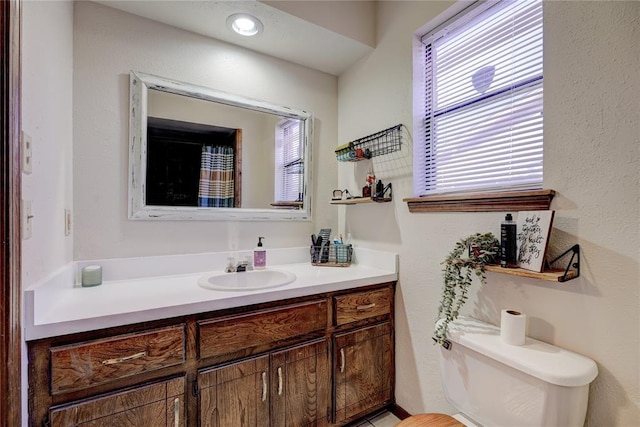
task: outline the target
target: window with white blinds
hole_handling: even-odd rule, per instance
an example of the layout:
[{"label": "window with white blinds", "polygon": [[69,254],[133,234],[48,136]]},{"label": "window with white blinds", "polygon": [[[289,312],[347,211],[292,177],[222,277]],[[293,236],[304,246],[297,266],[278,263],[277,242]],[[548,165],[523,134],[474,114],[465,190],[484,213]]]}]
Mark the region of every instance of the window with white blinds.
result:
[{"label": "window with white blinds", "polygon": [[274,196],[275,202],[301,202],[303,199],[303,159],[301,155],[302,149],[302,133],[300,120],[294,119],[285,119],[278,123],[276,127],[275,172],[275,192]]},{"label": "window with white blinds", "polygon": [[422,37],[421,68],[423,75],[415,89],[422,102],[418,102],[422,119],[418,127],[414,160],[414,191],[416,196],[443,193],[541,188],[543,168],[543,44],[542,0],[504,1],[496,2],[479,2],[444,24]]}]

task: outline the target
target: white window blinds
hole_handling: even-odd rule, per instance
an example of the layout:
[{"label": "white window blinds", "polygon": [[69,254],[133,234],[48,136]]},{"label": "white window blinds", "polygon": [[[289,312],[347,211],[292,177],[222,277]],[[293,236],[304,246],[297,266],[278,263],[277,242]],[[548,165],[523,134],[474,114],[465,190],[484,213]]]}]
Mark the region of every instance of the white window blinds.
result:
[{"label": "white window blinds", "polygon": [[301,125],[300,120],[294,119],[285,119],[278,123],[276,127],[276,139],[275,162],[276,167],[275,182],[275,193],[274,197],[276,202],[291,202],[302,201],[303,197],[302,191],[303,169],[303,160],[301,156],[302,141],[301,138]]},{"label": "white window blinds", "polygon": [[543,106],[542,1],[502,1],[482,10],[475,8],[472,13],[447,23],[438,30],[424,37],[423,111],[414,164],[414,188],[417,196],[438,193],[541,188],[543,167]]}]

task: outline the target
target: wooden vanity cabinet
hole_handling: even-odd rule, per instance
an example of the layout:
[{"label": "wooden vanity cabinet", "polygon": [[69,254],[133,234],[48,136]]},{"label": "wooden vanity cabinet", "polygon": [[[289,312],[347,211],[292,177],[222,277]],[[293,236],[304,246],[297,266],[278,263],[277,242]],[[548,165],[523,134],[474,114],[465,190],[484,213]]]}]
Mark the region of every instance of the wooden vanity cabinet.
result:
[{"label": "wooden vanity cabinet", "polygon": [[334,318],[335,326],[339,326],[379,317],[386,317],[391,316],[393,308],[393,299],[394,297],[393,288],[389,287],[385,287],[380,289],[356,292],[352,292],[345,294],[334,296]]},{"label": "wooden vanity cabinet", "polygon": [[326,339],[321,339],[261,356],[223,366],[201,371],[198,375],[199,425],[203,427],[320,427],[329,425],[330,413],[329,347]]},{"label": "wooden vanity cabinet", "polygon": [[271,426],[278,427],[320,427],[327,426],[331,418],[331,387],[329,343],[325,338],[288,349],[271,353],[271,406],[272,410],[271,419]]},{"label": "wooden vanity cabinet", "polygon": [[51,371],[51,393],[55,395],[96,386],[130,376],[181,364],[185,361],[185,329],[184,324],[137,333],[128,334],[73,344],[50,347]]},{"label": "wooden vanity cabinet", "polygon": [[351,290],[339,291],[255,305],[38,340],[28,342],[29,372],[29,426],[154,427],[262,427],[329,427],[346,425],[393,402],[393,282]]},{"label": "wooden vanity cabinet", "polygon": [[185,377],[180,377],[149,385],[145,385],[95,398],[51,409],[49,413],[49,422],[51,426],[70,427],[82,426],[87,427],[136,427],[143,426],[166,427],[185,427]]},{"label": "wooden vanity cabinet", "polygon": [[221,427],[244,426],[248,427],[269,426],[269,396],[268,392],[269,376],[269,356],[262,356],[220,367],[208,369],[197,374],[199,425],[203,427]]},{"label": "wooden vanity cabinet", "polygon": [[[393,316],[393,287],[386,287],[377,290],[354,292],[334,297],[335,325],[350,327],[342,332],[336,332],[333,337],[334,363],[333,381],[334,393],[334,421],[338,426],[370,411],[392,404],[394,389]],[[377,322],[371,325],[357,326],[368,319]]]},{"label": "wooden vanity cabinet", "polygon": [[360,414],[368,412],[375,408],[380,408],[390,403],[392,399],[392,377],[393,370],[391,350],[391,326],[389,321],[381,324],[339,334],[334,337],[334,356],[337,361],[334,375],[335,393],[335,422],[339,424]]},{"label": "wooden vanity cabinet", "polygon": [[258,310],[244,314],[226,316],[197,322],[197,350],[199,360],[205,360],[209,359],[215,362],[225,361],[270,350],[281,343],[318,333],[324,334],[328,325],[328,306],[326,298],[288,304],[272,308]]}]

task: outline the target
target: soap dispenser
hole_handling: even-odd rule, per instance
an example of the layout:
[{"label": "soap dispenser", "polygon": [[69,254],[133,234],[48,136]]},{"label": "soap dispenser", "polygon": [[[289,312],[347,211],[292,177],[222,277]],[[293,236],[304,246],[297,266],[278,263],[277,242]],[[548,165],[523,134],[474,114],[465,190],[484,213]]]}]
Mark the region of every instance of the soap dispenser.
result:
[{"label": "soap dispenser", "polygon": [[264,269],[266,266],[266,251],[263,247],[262,239],[265,238],[260,236],[256,247],[254,250],[254,269]]}]

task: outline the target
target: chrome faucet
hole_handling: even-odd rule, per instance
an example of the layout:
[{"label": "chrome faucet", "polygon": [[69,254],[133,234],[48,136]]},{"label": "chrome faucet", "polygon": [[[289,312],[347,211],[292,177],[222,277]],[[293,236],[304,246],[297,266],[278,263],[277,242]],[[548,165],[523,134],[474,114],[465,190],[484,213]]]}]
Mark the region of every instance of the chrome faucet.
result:
[{"label": "chrome faucet", "polygon": [[238,262],[236,266],[236,272],[245,272],[252,269],[252,266],[248,258],[243,260]]},{"label": "chrome faucet", "polygon": [[240,272],[244,272],[248,271],[253,270],[253,267],[250,256],[245,256],[243,260],[236,262],[235,258],[231,257],[227,257],[227,265],[225,268],[225,272],[227,273]]}]

